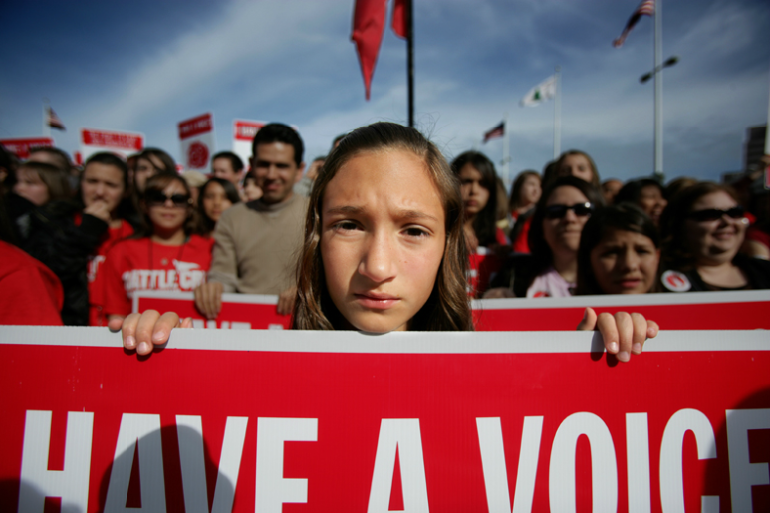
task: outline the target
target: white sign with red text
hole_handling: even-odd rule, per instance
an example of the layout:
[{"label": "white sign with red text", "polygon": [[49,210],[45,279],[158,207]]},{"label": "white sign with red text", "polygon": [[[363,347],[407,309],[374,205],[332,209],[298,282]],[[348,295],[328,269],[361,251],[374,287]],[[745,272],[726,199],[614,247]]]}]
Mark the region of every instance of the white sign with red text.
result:
[{"label": "white sign with red text", "polygon": [[144,135],[141,133],[111,130],[87,128],[81,128],[81,160],[86,161],[92,154],[100,152],[108,152],[120,155],[125,158],[142,150],[144,146]]},{"label": "white sign with red text", "polygon": [[238,120],[234,120],[233,125],[233,138],[232,151],[237,154],[248,168],[252,153],[252,141],[258,130],[268,123],[260,121]]},{"label": "white sign with red text", "polygon": [[213,116],[210,112],[178,123],[178,129],[181,148],[181,161],[185,170],[196,170],[206,174],[209,173],[209,167],[211,158],[215,152],[215,144]]},{"label": "white sign with red text", "polygon": [[54,146],[54,140],[50,137],[31,137],[27,138],[0,139],[0,143],[9,151],[15,154],[22,160],[26,160],[30,155],[30,150],[39,147],[50,147]]}]

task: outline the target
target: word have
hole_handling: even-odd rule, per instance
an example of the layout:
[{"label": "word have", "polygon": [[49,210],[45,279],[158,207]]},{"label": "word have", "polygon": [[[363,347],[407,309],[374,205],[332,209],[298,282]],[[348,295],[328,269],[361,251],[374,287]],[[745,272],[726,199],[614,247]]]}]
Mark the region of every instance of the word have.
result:
[{"label": "word have", "polygon": [[[22,455],[21,482],[18,512],[43,511],[45,497],[61,497],[61,510],[87,510],[94,412],[68,412],[63,471],[49,471],[48,464],[52,411],[27,410]],[[594,413],[580,412],[568,416],[560,425],[553,440],[549,469],[549,499],[551,512],[576,512],[575,468],[578,438],[586,435],[591,445],[593,511],[618,511],[618,469],[613,438],[605,422]],[[166,508],[159,414],[126,414],[122,416],[104,512],[124,511],[134,453],[138,453],[142,510],[164,512]],[[428,513],[429,506],[419,419],[382,419],[379,435],[367,513],[388,512],[392,481],[398,454],[404,511]],[[317,442],[318,418],[258,418],[257,422],[255,512],[280,513],[284,503],[307,503],[308,479],[283,477],[284,443],[294,441]],[[659,472],[662,511],[684,511],[682,445],[686,431],[694,433],[699,460],[716,458],[716,441],[711,423],[703,413],[692,408],[675,411],[666,424],[661,442]],[[731,499],[733,512],[752,511],[752,485],[770,484],[767,463],[750,463],[748,430],[770,428],[770,409],[726,410]],[[176,415],[185,511],[209,513],[201,416]],[[475,418],[489,513],[512,512],[500,417]],[[629,512],[650,512],[651,506],[647,413],[626,413]],[[227,417],[211,513],[231,512],[249,418]],[[514,492],[512,513],[532,512],[543,422],[543,416],[526,416],[524,420]],[[702,511],[719,511],[719,496],[702,496]]]}]

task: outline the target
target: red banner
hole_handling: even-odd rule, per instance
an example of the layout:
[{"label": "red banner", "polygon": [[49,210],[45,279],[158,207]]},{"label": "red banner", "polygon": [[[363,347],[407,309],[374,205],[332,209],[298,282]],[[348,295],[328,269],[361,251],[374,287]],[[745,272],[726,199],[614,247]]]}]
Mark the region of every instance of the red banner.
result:
[{"label": "red banner", "polygon": [[251,121],[234,120],[234,139],[237,141],[247,141],[250,145],[258,130],[263,127],[266,123]]},{"label": "red banner", "polygon": [[213,127],[212,115],[208,113],[178,123],[179,138],[183,139],[204,133],[212,131]]},{"label": "red banner", "polygon": [[132,312],[141,312],[152,309],[161,312],[176,312],[181,318],[192,317],[194,328],[240,329],[289,329],[291,325],[291,317],[287,315],[278,315],[277,310],[278,296],[234,294],[223,294],[222,301],[222,308],[217,318],[212,320],[205,318],[194,306],[193,293],[177,292],[165,292],[151,291],[136,293],[133,300]]},{"label": "red banner", "polygon": [[645,353],[624,365],[596,350],[602,344],[590,333],[392,333],[378,338],[352,332],[258,332],[176,330],[169,345],[146,359],[124,353],[118,336],[103,328],[1,327],[0,334],[2,421],[0,425],[0,511],[38,512],[60,503],[62,511],[119,511],[141,507],[143,511],[325,512],[440,511],[770,511],[770,373],[770,341],[764,332],[664,332],[645,346]]},{"label": "red banner", "polygon": [[[642,313],[647,319],[655,320],[663,330],[684,330],[707,329],[711,330],[770,329],[770,291],[743,291],[739,292],[705,292],[701,293],[587,296],[566,298],[508,299],[481,300],[472,302],[476,331],[574,331],[582,318],[586,307],[592,307],[599,313],[605,312],[614,313],[621,311]],[[255,296],[236,294],[224,294],[221,314],[213,321],[208,321],[194,308],[192,293],[145,292],[136,295],[134,311],[153,309],[163,312],[174,311],[182,317],[193,317],[196,327],[255,329],[290,327],[290,316],[279,316],[276,311],[277,296]]]},{"label": "red banner", "polygon": [[82,145],[127,150],[133,152],[140,151],[143,147],[143,136],[140,134],[103,130],[82,128],[81,133]]},{"label": "red banner", "polygon": [[22,160],[29,158],[31,149],[38,147],[50,147],[54,146],[54,140],[50,137],[36,137],[32,138],[6,139],[0,140],[0,143],[9,151],[17,155]]}]

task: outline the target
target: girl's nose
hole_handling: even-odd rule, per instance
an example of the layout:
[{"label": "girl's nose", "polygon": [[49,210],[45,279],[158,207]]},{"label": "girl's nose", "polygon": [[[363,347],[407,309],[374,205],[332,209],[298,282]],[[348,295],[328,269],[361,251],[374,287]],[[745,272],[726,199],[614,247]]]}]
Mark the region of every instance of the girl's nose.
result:
[{"label": "girl's nose", "polygon": [[395,277],[395,261],[397,257],[394,253],[394,247],[393,243],[387,235],[381,233],[372,235],[368,239],[366,248],[359,266],[359,273],[377,283],[385,282]]}]

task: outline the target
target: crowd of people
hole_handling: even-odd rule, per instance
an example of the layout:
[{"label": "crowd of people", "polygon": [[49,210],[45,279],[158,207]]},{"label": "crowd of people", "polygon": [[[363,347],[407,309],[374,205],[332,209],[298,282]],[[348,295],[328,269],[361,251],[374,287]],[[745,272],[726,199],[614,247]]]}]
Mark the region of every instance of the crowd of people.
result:
[{"label": "crowd of people", "polygon": [[[571,149],[545,166],[542,174],[529,169],[516,176],[509,196],[491,161],[480,152],[466,151],[450,162],[416,131],[383,122],[336,138],[329,155],[305,165],[303,140],[295,129],[275,122],[257,131],[248,164],[230,151],[213,155],[209,176],[193,171],[179,172],[173,158],[161,149],[148,148],[126,159],[110,153],[95,153],[79,169],[59,148],[39,147],[23,162],[5,150],[0,151],[0,178],[2,182],[0,285],[0,323],[9,324],[119,325],[130,314],[132,294],[144,290],[193,291],[198,310],[209,319],[218,316],[224,292],[278,295],[278,313],[294,314],[294,326],[301,329],[352,328],[376,331],[398,329],[472,329],[468,298],[561,297],[579,294],[625,294],[770,288],[770,204],[768,191],[749,180],[731,186],[681,177],[665,185],[652,177],[628,181],[601,180],[597,165],[588,153]],[[431,204],[380,220],[392,207],[366,191],[390,191],[397,199],[407,186]],[[387,320],[392,304],[404,305],[407,294],[392,285],[386,294],[369,284],[396,282],[390,274],[410,277],[403,286],[420,290],[400,325],[390,325]],[[367,223],[399,226],[393,241],[373,229],[370,236],[384,238],[381,256],[360,248],[359,239],[369,232]],[[390,174],[419,167],[430,173],[405,175],[393,184]],[[369,281],[356,290],[351,268]]]}]

